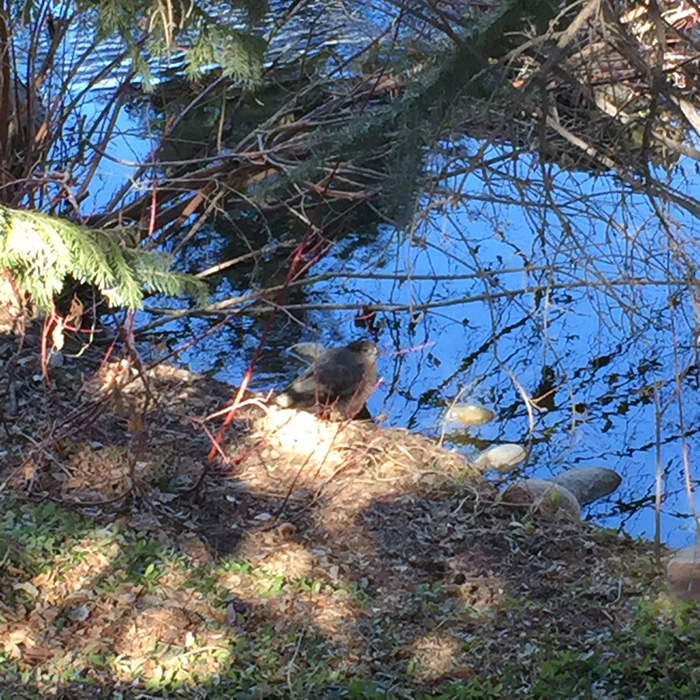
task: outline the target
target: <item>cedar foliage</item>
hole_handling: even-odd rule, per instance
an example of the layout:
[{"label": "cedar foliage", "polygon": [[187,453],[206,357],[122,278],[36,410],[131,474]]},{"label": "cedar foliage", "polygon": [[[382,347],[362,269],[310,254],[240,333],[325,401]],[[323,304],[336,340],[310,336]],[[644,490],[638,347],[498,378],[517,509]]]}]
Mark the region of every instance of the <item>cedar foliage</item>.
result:
[{"label": "cedar foliage", "polygon": [[146,80],[150,77],[145,55],[160,56],[175,50],[180,51],[184,49],[186,70],[191,75],[196,75],[203,69],[215,63],[221,66],[225,73],[242,82],[254,81],[260,75],[266,42],[248,28],[262,19],[269,10],[266,0],[226,0],[216,3],[216,14],[204,3],[161,0],[154,2],[143,0],[86,0],[77,7],[84,12],[96,11],[96,24],[100,38],[119,35],[129,48],[134,67]]},{"label": "cedar foliage", "polygon": [[142,306],[144,293],[162,293],[170,296],[191,295],[201,304],[206,300],[206,285],[190,276],[169,271],[170,257],[165,254],[121,247],[115,237],[104,231],[85,229],[64,220],[36,212],[21,211],[0,205],[0,268],[9,269],[19,288],[30,297],[40,311],[45,312],[51,310],[54,297],[60,293],[67,278],[95,286],[112,306],[137,309]]}]

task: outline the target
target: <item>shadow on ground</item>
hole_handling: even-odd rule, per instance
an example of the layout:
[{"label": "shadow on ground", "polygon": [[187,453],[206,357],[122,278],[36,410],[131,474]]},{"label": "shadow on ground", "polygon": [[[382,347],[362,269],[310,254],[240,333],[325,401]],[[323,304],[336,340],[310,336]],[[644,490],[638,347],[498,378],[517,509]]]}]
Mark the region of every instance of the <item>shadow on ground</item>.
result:
[{"label": "shadow on ground", "polygon": [[231,399],[232,388],[168,366],[140,371],[119,361],[99,365],[99,358],[68,359],[51,373],[53,388],[48,390],[40,376],[40,359],[27,348],[18,356],[11,388],[17,410],[4,417],[0,575],[0,667],[5,682],[0,697],[152,697],[502,697],[506,686],[533,688],[547,659],[563,650],[589,649],[592,637],[613,649],[616,630],[632,625],[631,601],[645,597],[659,582],[649,562],[649,546],[575,524],[537,523],[528,515],[497,505],[495,490],[460,458],[418,435],[365,423],[331,423],[255,401],[239,410],[220,443],[222,450],[199,484],[211,445],[224,417],[210,417]]}]

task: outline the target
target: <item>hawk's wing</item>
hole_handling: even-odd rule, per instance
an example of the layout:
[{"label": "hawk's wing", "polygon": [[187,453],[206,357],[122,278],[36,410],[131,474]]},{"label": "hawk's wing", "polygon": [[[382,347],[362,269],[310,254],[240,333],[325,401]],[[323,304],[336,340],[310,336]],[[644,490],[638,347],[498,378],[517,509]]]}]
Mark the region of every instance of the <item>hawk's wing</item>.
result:
[{"label": "hawk's wing", "polygon": [[325,353],[309,368],[291,383],[287,391],[295,403],[310,405],[316,403],[329,403],[339,399],[350,397],[356,392],[364,376],[364,368],[361,361],[357,354],[345,348],[336,348]]}]

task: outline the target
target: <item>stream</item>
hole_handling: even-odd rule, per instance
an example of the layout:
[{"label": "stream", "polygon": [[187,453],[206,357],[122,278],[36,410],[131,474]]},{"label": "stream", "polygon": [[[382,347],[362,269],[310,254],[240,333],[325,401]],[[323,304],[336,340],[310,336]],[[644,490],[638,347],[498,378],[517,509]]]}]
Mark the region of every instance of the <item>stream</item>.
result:
[{"label": "stream", "polygon": [[[664,475],[662,539],[673,547],[693,543],[696,534],[684,487],[684,455],[688,455],[692,475],[698,449],[700,363],[696,363],[695,315],[678,262],[645,197],[626,191],[614,177],[567,171],[539,163],[534,154],[505,159],[509,147],[492,147],[483,157],[494,165],[454,177],[479,150],[481,143],[465,139],[447,144],[429,158],[428,171],[442,176],[443,187],[459,197],[424,196],[400,227],[384,224],[342,236],[308,274],[329,276],[304,288],[294,315],[278,313],[254,375],[252,389],[265,392],[284,386],[302,367],[285,350],[300,340],[338,346],[371,333],[359,323],[357,305],[384,307],[374,316],[371,335],[382,351],[378,363],[382,384],[369,401],[369,410],[390,426],[401,426],[444,441],[470,458],[493,443],[514,442],[531,448],[523,475],[547,478],[571,466],[590,465],[612,467],[624,477],[620,491],[584,510],[585,516],[606,527],[621,528],[635,536],[653,536],[655,475],[658,468]],[[86,215],[101,209],[150,155],[159,139],[150,110],[143,106],[119,112],[115,138],[82,206]],[[261,316],[241,316],[176,357],[183,366],[237,386],[254,354],[267,320]],[[238,252],[228,233],[211,224],[202,228],[194,245],[176,258],[181,270],[202,270]],[[444,424],[445,409],[452,401],[480,403],[496,412],[492,424],[470,429]],[[113,89],[126,74],[122,64],[81,98],[80,112],[86,125],[92,122],[113,97]],[[158,329],[171,348],[212,327],[212,319],[193,318]],[[250,269],[235,269],[218,280],[212,298],[221,300],[250,290]],[[96,67],[111,62],[122,47],[109,43],[75,74],[75,95],[80,94]],[[697,259],[698,222],[674,210],[677,236],[689,256]],[[680,168],[670,178],[679,191],[698,190],[698,174]],[[273,50],[293,57],[300,38],[288,34]],[[75,35],[72,50],[61,56],[66,65],[89,46],[84,37]],[[174,306],[173,300],[149,300],[150,305]],[[44,97],[50,101],[56,86],[48,81]],[[137,325],[146,325],[152,317],[140,312]],[[68,134],[62,147],[68,155],[73,147]],[[657,456],[657,429],[662,439]]]}]

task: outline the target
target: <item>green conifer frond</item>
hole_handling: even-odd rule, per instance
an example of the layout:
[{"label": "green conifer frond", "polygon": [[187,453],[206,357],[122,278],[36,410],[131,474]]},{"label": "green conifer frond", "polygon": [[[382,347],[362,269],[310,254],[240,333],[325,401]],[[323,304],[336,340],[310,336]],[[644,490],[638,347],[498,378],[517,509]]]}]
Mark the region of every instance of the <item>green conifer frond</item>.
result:
[{"label": "green conifer frond", "polygon": [[142,307],[144,291],[172,295],[189,295],[202,302],[206,297],[206,285],[190,276],[171,272],[167,268],[171,261],[167,256],[121,247],[115,238],[103,231],[89,230],[58,218],[35,212],[16,210],[0,204],[0,268],[9,269],[20,289],[29,296],[40,311],[46,312],[51,308],[54,297],[60,293],[68,277],[95,286],[105,297],[112,306],[136,309]]},{"label": "green conifer frond", "polygon": [[193,297],[198,305],[203,305],[207,303],[208,292],[206,284],[190,275],[174,272],[169,269],[172,262],[172,257],[165,253],[153,251],[142,251],[133,249],[125,251],[125,257],[128,261],[141,288],[150,293],[158,293],[170,296],[186,295]]},{"label": "green conifer frond", "polygon": [[83,14],[92,13],[99,38],[118,35],[127,45],[134,69],[146,82],[146,87],[150,89],[152,78],[146,56],[161,56],[180,49],[183,44],[190,47],[186,50],[188,65],[186,69],[190,74],[195,74],[205,67],[220,65],[225,73],[242,82],[254,81],[261,72],[266,43],[253,29],[262,21],[269,8],[267,0],[225,0],[217,3],[214,15],[210,6],[189,0],[162,0],[156,3],[144,0],[79,0],[78,5]]},{"label": "green conifer frond", "polygon": [[245,83],[249,83],[259,78],[262,71],[264,56],[267,44],[265,40],[250,33],[244,32],[217,23],[206,25],[199,33],[187,53],[187,73],[191,76],[197,75],[202,69],[215,65],[220,65],[225,75],[232,76],[235,80]]}]

